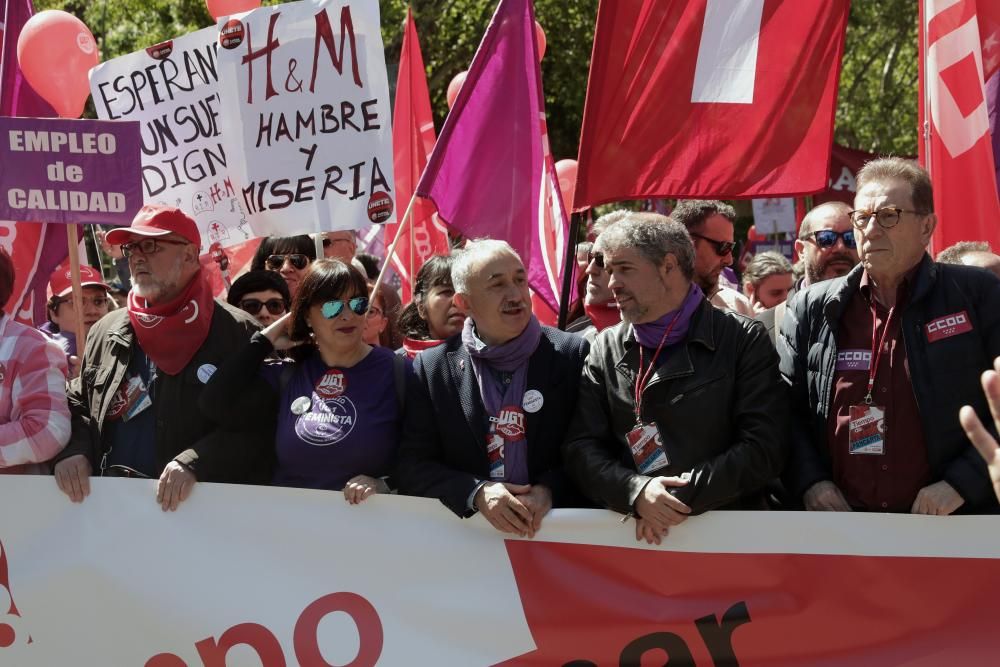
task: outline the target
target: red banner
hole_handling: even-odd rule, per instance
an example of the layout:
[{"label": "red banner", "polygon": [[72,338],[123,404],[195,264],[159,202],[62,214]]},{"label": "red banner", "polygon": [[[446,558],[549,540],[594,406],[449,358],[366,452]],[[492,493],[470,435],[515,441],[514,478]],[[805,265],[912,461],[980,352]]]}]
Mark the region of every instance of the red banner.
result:
[{"label": "red banner", "polygon": [[579,173],[574,204],[575,210],[622,199],[677,197],[742,198],[812,193],[824,189],[832,135],[837,86],[849,5],[848,0],[752,0],[735,4],[724,0],[638,0],[631,2],[601,2],[598,16],[579,153]]}]

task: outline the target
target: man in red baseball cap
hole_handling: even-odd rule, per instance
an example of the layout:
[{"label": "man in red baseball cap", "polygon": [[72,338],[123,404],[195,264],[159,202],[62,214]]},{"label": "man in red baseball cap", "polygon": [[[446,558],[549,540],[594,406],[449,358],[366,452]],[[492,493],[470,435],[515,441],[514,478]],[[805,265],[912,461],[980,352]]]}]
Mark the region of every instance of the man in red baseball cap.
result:
[{"label": "man in red baseball cap", "polygon": [[241,348],[259,326],[249,314],[213,298],[211,288],[199,262],[200,234],[194,220],[179,208],[149,204],[141,209],[129,227],[114,229],[105,236],[109,244],[119,246],[129,263],[133,286],[125,309],[114,311],[94,325],[83,356],[79,382],[72,383],[69,394],[74,419],[71,442],[56,460],[55,474],[59,488],[77,503],[89,493],[89,475],[159,478],[156,499],[164,510],[174,510],[190,493],[196,481],[238,482],[263,480],[267,475],[261,464],[273,445],[266,429],[223,427],[199,410],[198,399],[205,383],[233,352]]},{"label": "man in red baseball cap", "polygon": [[[50,279],[49,287],[52,294],[47,305],[47,322],[39,328],[60,344],[68,357],[78,355],[78,343],[76,339],[76,324],[77,316],[72,297],[71,271],[68,262],[55,270]],[[88,333],[93,325],[110,310],[111,302],[108,292],[109,288],[99,271],[91,266],[81,265],[80,269],[82,293],[84,330]]]}]

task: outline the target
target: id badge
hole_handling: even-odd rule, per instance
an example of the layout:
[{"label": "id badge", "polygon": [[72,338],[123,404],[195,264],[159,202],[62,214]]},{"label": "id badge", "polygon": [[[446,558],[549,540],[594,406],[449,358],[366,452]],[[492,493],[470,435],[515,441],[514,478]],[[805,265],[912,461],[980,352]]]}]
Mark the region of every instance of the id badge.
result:
[{"label": "id badge", "polygon": [[127,421],[139,414],[152,405],[152,401],[149,395],[148,389],[140,376],[137,375],[129,379],[126,389],[126,409],[122,416],[122,421]]},{"label": "id badge", "polygon": [[488,456],[490,477],[494,480],[503,480],[505,476],[504,455],[504,450],[505,440],[502,435],[492,431],[487,437],[487,452]]},{"label": "id badge", "polygon": [[883,406],[863,405],[851,405],[849,409],[849,453],[854,454],[883,455],[885,451],[885,438],[886,434],[885,411]]},{"label": "id badge", "polygon": [[665,467],[670,464],[659,431],[655,424],[644,424],[640,423],[632,430],[626,436],[637,470],[642,474],[647,474]]}]

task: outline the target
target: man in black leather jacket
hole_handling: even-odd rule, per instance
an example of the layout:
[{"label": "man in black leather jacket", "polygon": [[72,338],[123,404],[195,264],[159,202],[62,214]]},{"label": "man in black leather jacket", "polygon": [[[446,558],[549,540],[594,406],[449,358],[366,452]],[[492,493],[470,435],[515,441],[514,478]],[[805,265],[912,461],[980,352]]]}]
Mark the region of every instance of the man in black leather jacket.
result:
[{"label": "man in black leather jacket", "polygon": [[600,236],[596,245],[611,276],[610,284],[624,322],[600,333],[594,343],[584,369],[575,417],[563,449],[567,468],[583,492],[609,509],[637,516],[636,538],[658,543],[671,526],[684,522],[686,516],[717,508],[764,509],[762,488],[780,473],[786,455],[788,414],[775,352],[762,325],[746,317],[713,308],[693,282],[694,252],[690,237],[681,224],[655,214],[633,214]]}]

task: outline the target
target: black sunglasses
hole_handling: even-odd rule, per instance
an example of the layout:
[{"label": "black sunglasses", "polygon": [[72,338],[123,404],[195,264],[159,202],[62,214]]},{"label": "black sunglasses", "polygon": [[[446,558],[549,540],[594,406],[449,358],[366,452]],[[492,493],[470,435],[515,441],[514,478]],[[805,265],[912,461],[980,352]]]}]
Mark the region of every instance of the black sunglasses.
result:
[{"label": "black sunglasses", "polygon": [[261,301],[257,299],[247,299],[239,302],[239,308],[254,316],[258,315],[263,307],[266,307],[268,311],[271,315],[280,315],[284,313],[286,309],[286,305],[282,298],[273,298],[266,301]]},{"label": "black sunglasses", "polygon": [[697,238],[710,243],[713,247],[717,255],[721,257],[732,253],[735,247],[735,242],[727,241],[720,241],[706,237],[696,233],[690,233],[691,237]]},{"label": "black sunglasses", "polygon": [[838,238],[842,239],[845,247],[851,249],[856,249],[857,244],[853,229],[842,232],[837,232],[833,230],[819,230],[811,233],[812,239],[807,238],[807,240],[813,240],[819,248],[829,248],[836,245]]},{"label": "black sunglasses", "polygon": [[276,271],[280,270],[283,266],[286,260],[297,270],[303,270],[310,264],[310,258],[303,254],[293,253],[295,254],[274,254],[267,257],[265,262],[266,266],[269,270]]},{"label": "black sunglasses", "polygon": [[595,263],[598,268],[604,269],[605,265],[604,256],[603,252],[588,252],[588,265],[591,263]]}]

